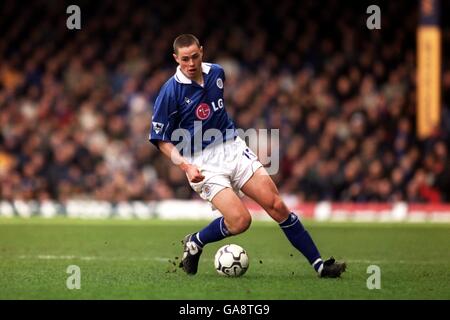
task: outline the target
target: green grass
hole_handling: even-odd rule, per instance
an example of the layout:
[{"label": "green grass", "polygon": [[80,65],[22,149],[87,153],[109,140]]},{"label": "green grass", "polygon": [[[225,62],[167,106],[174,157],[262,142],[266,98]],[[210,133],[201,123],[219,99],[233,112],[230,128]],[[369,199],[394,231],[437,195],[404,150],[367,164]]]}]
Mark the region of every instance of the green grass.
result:
[{"label": "green grass", "polygon": [[[170,262],[181,255],[181,240],[186,234],[204,226],[207,221],[120,221],[116,220],[98,221],[74,220],[63,218],[48,220],[39,218],[25,219],[4,219],[0,220],[0,299],[269,299],[450,299],[450,224],[369,224],[319,223],[305,222],[307,227],[325,258],[333,255],[348,262],[348,269],[341,279],[319,279],[303,257],[294,250],[274,222],[255,222],[245,234],[208,245],[204,251],[197,276],[187,276]],[[247,249],[250,257],[250,268],[242,278],[226,278],[218,275],[213,266],[214,251],[226,243],[236,243]],[[66,288],[67,267],[72,264],[81,267],[81,290],[70,290]],[[368,290],[366,286],[368,265],[378,265],[381,269],[381,290]]]}]

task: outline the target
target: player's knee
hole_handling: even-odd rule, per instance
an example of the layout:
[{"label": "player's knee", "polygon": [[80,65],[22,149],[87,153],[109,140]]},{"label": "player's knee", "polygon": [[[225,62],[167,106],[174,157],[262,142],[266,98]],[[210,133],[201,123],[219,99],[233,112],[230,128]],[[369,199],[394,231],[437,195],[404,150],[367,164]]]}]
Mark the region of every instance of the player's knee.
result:
[{"label": "player's knee", "polygon": [[250,227],[252,219],[251,218],[250,214],[245,214],[247,215],[242,215],[232,221],[231,222],[228,228],[229,228],[230,233],[234,235],[239,234],[244,232]]}]

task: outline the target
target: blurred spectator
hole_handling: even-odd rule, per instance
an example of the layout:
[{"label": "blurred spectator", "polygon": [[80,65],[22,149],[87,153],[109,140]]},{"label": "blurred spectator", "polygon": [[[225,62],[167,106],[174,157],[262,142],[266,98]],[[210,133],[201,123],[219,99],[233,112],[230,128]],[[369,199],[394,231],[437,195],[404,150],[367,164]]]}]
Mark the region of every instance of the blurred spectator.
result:
[{"label": "blurred spectator", "polygon": [[[415,30],[417,22],[417,3],[405,1],[401,6],[389,3],[383,13],[383,28],[377,31],[367,31],[364,21],[365,8],[341,6],[338,1],[279,1],[275,7],[270,0],[238,2],[231,6],[221,1],[195,1],[187,7],[183,1],[153,2],[81,1],[82,29],[78,31],[65,29],[65,9],[69,3],[60,2],[34,1],[25,7],[16,1],[6,0],[0,6],[0,199],[55,199],[64,201],[72,197],[93,198],[115,202],[140,199],[147,200],[196,197],[182,172],[162,159],[162,155],[147,142],[153,102],[161,86],[174,72],[176,66],[171,56],[172,41],[179,33],[194,32],[204,44],[205,61],[221,63],[227,72],[226,107],[239,128],[280,128],[280,173],[274,176],[283,193],[297,194],[302,200],[450,202],[450,162],[448,152],[450,140],[450,67],[448,59],[443,59],[443,118],[441,131],[427,141],[417,141],[415,135]],[[444,52],[449,55],[450,27],[443,25]],[[199,19],[199,12],[209,12]]]}]

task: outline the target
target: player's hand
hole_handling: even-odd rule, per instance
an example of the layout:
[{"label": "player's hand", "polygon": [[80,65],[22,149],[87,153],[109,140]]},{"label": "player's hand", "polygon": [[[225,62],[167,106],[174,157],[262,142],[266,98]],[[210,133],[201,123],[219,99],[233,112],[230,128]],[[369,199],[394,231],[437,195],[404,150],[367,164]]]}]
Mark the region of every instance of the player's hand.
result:
[{"label": "player's hand", "polygon": [[193,183],[197,183],[203,181],[205,177],[202,174],[198,167],[194,165],[188,164],[185,167],[185,171],[190,182]]}]

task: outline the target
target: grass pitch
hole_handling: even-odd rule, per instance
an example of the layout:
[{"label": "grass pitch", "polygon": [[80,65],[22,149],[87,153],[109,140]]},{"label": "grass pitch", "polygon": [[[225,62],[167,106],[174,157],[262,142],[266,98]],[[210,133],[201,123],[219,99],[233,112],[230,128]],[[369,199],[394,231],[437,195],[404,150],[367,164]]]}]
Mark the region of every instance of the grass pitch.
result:
[{"label": "grass pitch", "polygon": [[[182,251],[180,240],[187,234],[203,227],[208,221],[123,221],[115,220],[97,221],[73,220],[66,218],[47,220],[41,218],[23,219],[16,218],[10,219],[2,218],[0,222],[0,299],[225,299],[296,299],[450,299],[450,224],[404,224],[320,223],[304,222],[325,259],[333,254],[336,259],[348,261],[348,268],[341,279],[319,279],[303,257],[293,248],[274,222],[254,222],[246,233],[207,246],[204,251],[197,276],[187,276],[177,267]],[[240,278],[226,278],[217,274],[213,266],[213,259],[216,249],[227,243],[235,243],[244,247],[249,253],[250,265],[246,274]],[[371,265],[378,265],[381,270],[381,289],[369,290],[366,285],[369,274],[366,269]],[[66,280],[71,275],[66,272],[69,265],[78,265],[81,271],[81,289],[68,290]]]}]

